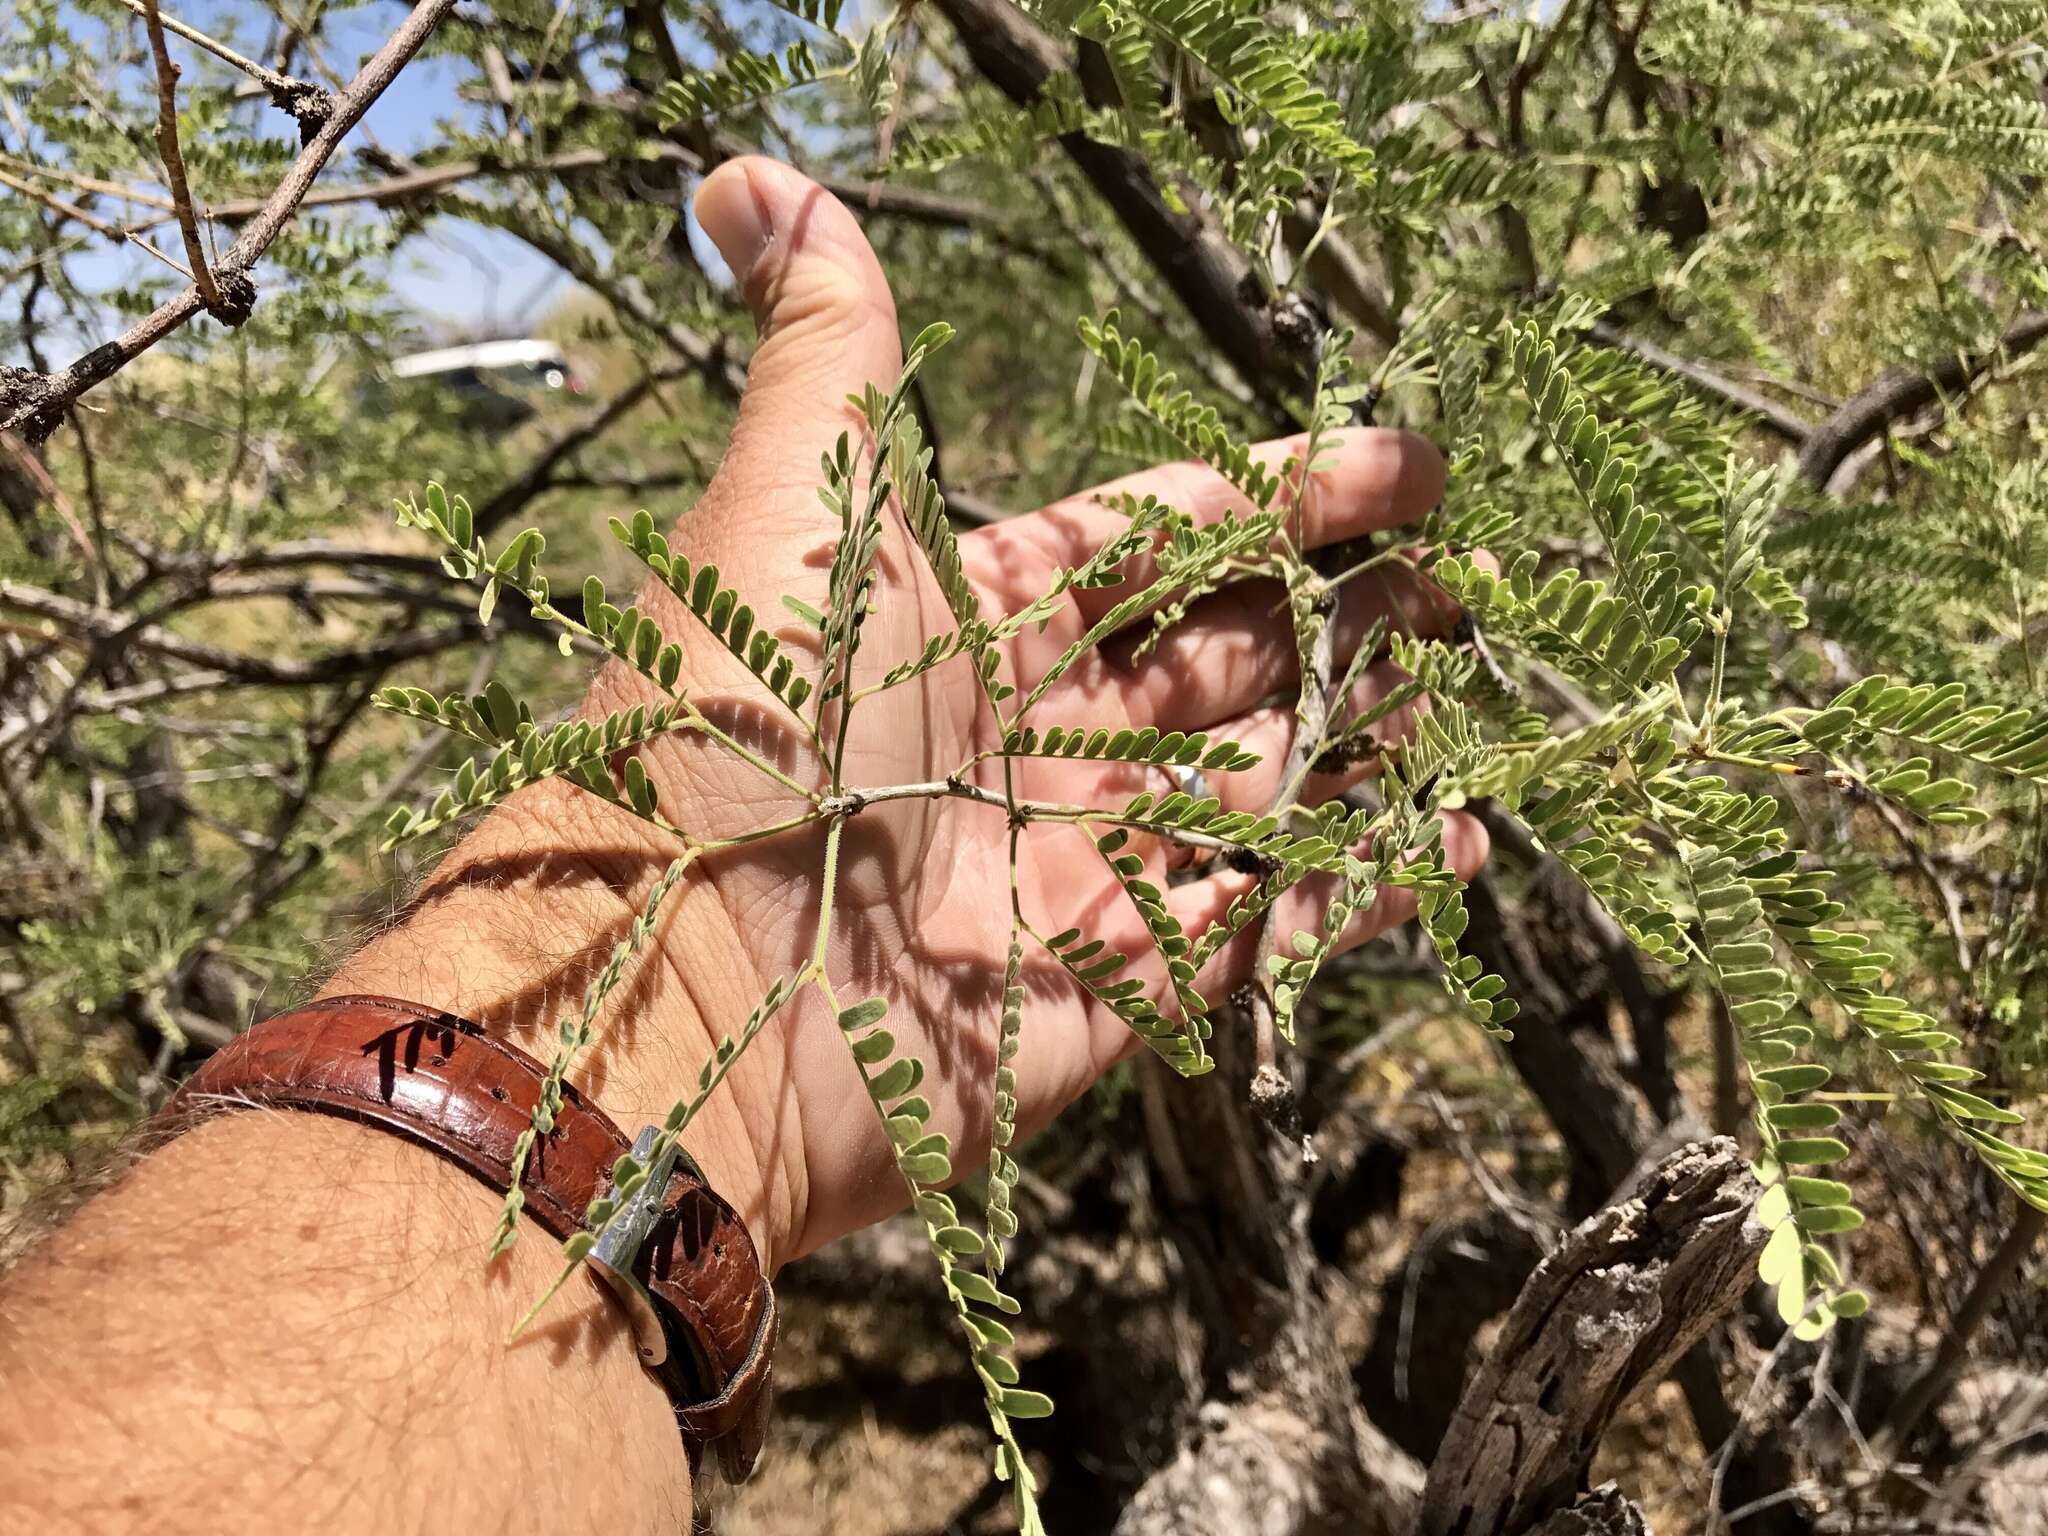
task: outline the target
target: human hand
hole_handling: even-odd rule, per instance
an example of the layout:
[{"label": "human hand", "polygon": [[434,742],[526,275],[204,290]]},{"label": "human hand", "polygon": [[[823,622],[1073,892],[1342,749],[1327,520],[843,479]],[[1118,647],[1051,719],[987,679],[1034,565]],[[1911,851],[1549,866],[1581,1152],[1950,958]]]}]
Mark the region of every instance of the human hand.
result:
[{"label": "human hand", "polygon": [[[730,448],[703,500],[670,533],[677,551],[714,564],[761,616],[778,613],[784,593],[823,608],[838,520],[817,501],[820,456],[860,423],[846,396],[894,380],[902,361],[893,300],[879,265],[849,211],[793,169],[750,158],[722,166],[700,189],[696,214],[741,281],[763,332]],[[845,824],[827,969],[843,999],[885,994],[899,1048],[927,1062],[923,1092],[962,1169],[986,1153],[1002,968],[1012,926],[1010,828],[1002,807],[953,795],[880,799]],[[347,966],[329,990],[434,990],[428,1000],[487,1020],[544,1026],[553,986],[514,981],[562,928],[616,929],[619,896],[636,903],[674,851],[642,824],[559,785],[518,795],[450,858],[421,916]],[[585,1083],[629,1133],[688,1092],[711,1041],[738,1025],[775,978],[800,973],[811,958],[820,907],[823,831],[814,824],[705,858],[667,905],[645,980],[621,992]],[[686,1139],[719,1188],[746,1212],[771,1266],[886,1214],[904,1199],[886,1139],[828,1007],[813,991],[756,1042]],[[1225,810],[1266,811],[1275,799],[1296,722],[1292,706],[1264,701],[1296,683],[1296,646],[1278,587],[1245,584],[1206,597],[1146,656],[1128,634],[1105,642],[1052,685],[1031,723],[1206,733],[1261,755],[1257,767],[1209,776]],[[1017,611],[1126,525],[1104,495],[1150,494],[1203,521],[1246,507],[1243,498],[1208,468],[1184,463],[1145,472],[962,538],[963,569],[988,615]],[[963,658],[860,702],[851,722],[842,774],[850,790],[939,782],[999,785],[996,724]],[[1027,958],[1025,1026],[1016,1068],[1021,1129],[1041,1126],[1139,1041],[1041,952]],[[1337,435],[1304,503],[1307,543],[1323,545],[1411,522],[1437,501],[1444,471],[1433,447],[1412,435],[1359,429]],[[683,686],[704,715],[796,784],[823,785],[826,770],[813,743],[724,648],[693,625],[664,586],[651,582],[638,601],[684,649]],[[1021,829],[1015,902],[1039,933],[1075,926],[1134,957],[1153,953],[1140,917],[1077,826],[1037,819]],[[641,749],[668,816],[695,836],[719,840],[802,814],[810,803],[711,739],[683,732]],[[864,685],[954,625],[943,596],[899,516],[886,523],[855,684]],[[1405,566],[1390,563],[1346,587],[1338,622],[1340,656],[1379,619],[1415,635],[1446,633],[1457,611]],[[1160,768],[1024,759],[1014,791],[1032,802],[1101,806],[1172,787]],[[1110,604],[1145,578],[1133,569],[1121,588],[1071,593],[1043,631],[1029,626],[1008,645],[1003,677],[1025,693]],[[1169,890],[1168,905],[1190,934],[1217,918],[1252,877],[1220,869]],[[652,700],[646,679],[615,662],[595,682],[586,709],[600,714]],[[1221,949],[1198,983],[1215,997],[1252,975],[1256,947],[1251,932]],[[1354,945],[1413,915],[1411,895],[1387,888],[1344,935]],[[1445,818],[1445,852],[1462,876],[1484,859],[1484,830],[1456,812]],[[1305,924],[1329,890],[1310,881],[1278,906],[1282,934]],[[1386,661],[1366,669],[1350,707],[1359,709],[1401,681]],[[1298,798],[1314,805],[1373,769],[1363,762],[1343,775],[1311,777]],[[778,628],[785,649],[815,658],[817,634],[795,621]],[[425,981],[390,980],[389,962],[407,957],[440,973]],[[540,900],[546,918],[507,926],[506,900]],[[465,935],[443,944],[417,930],[454,919]],[[1297,439],[1262,446],[1273,469],[1302,447]],[[1381,724],[1390,740],[1413,724],[1405,708]],[[1163,889],[1162,850],[1136,845]]]}]

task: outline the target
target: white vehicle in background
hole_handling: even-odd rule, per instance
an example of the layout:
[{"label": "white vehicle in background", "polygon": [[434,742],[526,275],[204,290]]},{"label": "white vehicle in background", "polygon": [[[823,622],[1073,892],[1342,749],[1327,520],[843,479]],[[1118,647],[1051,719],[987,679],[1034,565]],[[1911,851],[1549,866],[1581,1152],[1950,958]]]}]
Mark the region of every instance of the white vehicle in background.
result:
[{"label": "white vehicle in background", "polygon": [[511,425],[531,417],[549,395],[581,395],[585,386],[561,348],[551,341],[528,338],[477,343],[418,352],[394,359],[389,369],[393,380],[432,386],[456,396],[464,416],[481,424]]}]

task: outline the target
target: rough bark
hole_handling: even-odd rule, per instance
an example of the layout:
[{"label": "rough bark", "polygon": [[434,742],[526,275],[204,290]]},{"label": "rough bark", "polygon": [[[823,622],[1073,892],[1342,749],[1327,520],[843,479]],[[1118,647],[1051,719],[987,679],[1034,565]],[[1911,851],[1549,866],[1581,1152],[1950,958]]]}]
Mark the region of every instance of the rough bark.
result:
[{"label": "rough bark", "polygon": [[1660,1163],[1633,1193],[1589,1218],[1540,1264],[1511,1311],[1486,1363],[1470,1382],[1426,1483],[1416,1536],[1514,1535],[1569,1507],[1585,1486],[1591,1459],[1610,1421],[1638,1387],[1661,1379],[1714,1322],[1740,1302],[1768,1234],[1753,1214],[1760,1188],[1731,1140],[1717,1138],[1683,1148]]},{"label": "rough bark", "polygon": [[1530,1536],[1651,1536],[1650,1527],[1639,1509],[1611,1482],[1582,1496],[1569,1507],[1554,1514],[1535,1527]]}]

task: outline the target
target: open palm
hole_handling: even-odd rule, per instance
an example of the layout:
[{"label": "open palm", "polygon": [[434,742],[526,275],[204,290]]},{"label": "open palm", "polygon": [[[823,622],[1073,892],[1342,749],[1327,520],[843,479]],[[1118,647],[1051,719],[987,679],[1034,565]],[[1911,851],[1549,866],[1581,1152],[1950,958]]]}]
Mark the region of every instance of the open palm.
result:
[{"label": "open palm", "polygon": [[[1000,989],[1015,906],[1039,934],[1075,927],[1138,959],[1134,973],[1163,982],[1143,921],[1081,829],[1037,820],[1020,829],[1015,861],[1003,808],[953,797],[908,797],[872,804],[848,822],[839,865],[829,967],[842,996],[888,995],[897,1040],[928,1063],[924,1092],[965,1167],[986,1150]],[[731,448],[704,500],[679,523],[673,538],[767,613],[784,593],[822,608],[839,522],[817,501],[820,456],[860,424],[846,397],[872,381],[886,388],[902,364],[894,306],[880,267],[850,213],[800,174],[770,161],[741,160],[719,169],[699,192],[698,217],[742,278],[763,330]],[[1033,708],[1030,724],[1203,732],[1261,755],[1258,766],[1210,777],[1225,810],[1267,811],[1276,797],[1295,725],[1296,646],[1278,586],[1246,582],[1205,597],[1149,651],[1126,631],[1080,657]],[[761,1154],[801,1168],[805,1212],[791,1251],[808,1250],[902,1202],[889,1151],[827,1007],[813,993],[753,1049],[732,1080]],[[962,538],[963,570],[988,616],[1018,612],[1128,525],[1103,497],[1150,494],[1205,522],[1246,507],[1242,496],[1206,466],[1179,464],[1148,471]],[[876,790],[955,777],[999,789],[998,724],[964,657],[858,702],[840,763],[843,788]],[[722,854],[708,874],[750,975],[724,993],[726,1007],[805,966],[818,928],[822,839],[813,830]],[[1026,945],[1027,1021],[1016,1067],[1022,1126],[1040,1125],[1139,1042],[1036,945]],[[1307,542],[1320,546],[1419,518],[1442,493],[1442,465],[1433,447],[1409,434],[1358,429],[1337,435],[1303,502]],[[725,729],[799,781],[827,781],[815,744],[718,644],[697,633],[658,584],[641,598],[685,646],[690,696]],[[803,802],[712,742],[670,737],[654,760],[668,802],[701,834],[727,836],[804,810]],[[899,515],[885,519],[874,602],[855,663],[856,694],[955,624],[940,589]],[[1042,630],[1030,625],[1010,642],[1004,673],[1020,700],[1118,598],[1149,581],[1149,556],[1135,557],[1118,587],[1070,592]],[[1413,634],[1443,633],[1456,610],[1404,566],[1389,564],[1346,586],[1338,620],[1340,647],[1382,619]],[[1014,792],[1029,801],[1104,807],[1175,786],[1162,768],[1038,759],[1018,763]],[[1171,887],[1168,905],[1191,932],[1215,919],[1252,877],[1219,867]],[[1221,949],[1200,982],[1211,997],[1252,973],[1253,934]],[[1407,893],[1389,889],[1355,920],[1345,942],[1360,942],[1413,914]],[[1484,855],[1484,834],[1470,818],[1452,817],[1444,837],[1453,864],[1468,873]],[[644,695],[644,682],[616,665],[599,679],[592,705],[610,710]],[[1381,696],[1401,678],[1385,661],[1361,676],[1353,709]],[[1300,798],[1313,805],[1371,769],[1364,763],[1343,777],[1312,776]],[[1323,894],[1309,884],[1281,903],[1278,922],[1300,923]],[[816,652],[817,632],[798,620],[779,629],[785,647]],[[1283,440],[1260,450],[1274,469],[1302,447]],[[1152,882],[1167,887],[1162,849],[1145,846]],[[1381,724],[1391,740],[1411,722],[1400,709]]]}]

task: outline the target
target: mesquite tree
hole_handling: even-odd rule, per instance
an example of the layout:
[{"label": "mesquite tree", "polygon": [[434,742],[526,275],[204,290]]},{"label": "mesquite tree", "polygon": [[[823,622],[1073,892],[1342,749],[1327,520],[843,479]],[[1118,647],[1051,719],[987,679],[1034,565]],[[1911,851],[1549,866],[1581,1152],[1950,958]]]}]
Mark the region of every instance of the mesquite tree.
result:
[{"label": "mesquite tree", "polygon": [[[1005,1262],[1032,1247],[1006,1062],[1031,1036],[1028,970],[1113,1011],[1149,1048],[1096,1134],[1144,1164],[1151,1225],[1188,1282],[1169,1305],[1197,1358],[1147,1431],[1155,1456],[1119,1487],[1128,1528],[1233,1528],[1215,1479],[1260,1504],[1263,1529],[1533,1527],[1570,1502],[1619,1399],[1673,1370],[1715,1461],[1710,1494],[1779,1529],[1810,1526],[1831,1463],[1755,1435],[1726,1310],[1779,1361],[1866,1312],[1859,1261],[1859,1137],[1927,1160],[2009,1233],[1962,1234],[1954,1330],[1901,1392],[1844,1410],[1892,1457],[1919,1434],[2048,1206],[2048,1161],[2016,1126],[2040,1048],[2048,735],[2041,683],[2048,517],[2029,355],[2048,332],[2035,214],[2048,157],[2043,4],[1771,7],[1716,0],[1571,0],[1545,7],[946,0],[896,7],[420,3],[382,28],[281,4],[177,18],[153,4],[12,0],[0,101],[0,503],[0,762],[9,880],[0,1125],[16,1189],[49,1181],[285,988],[381,863],[540,778],[564,777],[674,839],[676,863],[562,1025],[551,1080],[569,1075],[681,873],[771,838],[818,837],[817,958],[769,988],[567,1249],[572,1271],[774,1014],[814,987],[828,998],[890,1136],[1025,1529],[1062,1493],[1025,1421],[1052,1409],[1015,1353]],[[1327,1217],[1358,1148],[1331,1056],[1416,977],[1484,1036],[1555,1124],[1571,1240],[1539,1221],[1490,1253],[1504,1288],[1448,1334],[1447,1398],[1394,1420],[1336,1344]],[[684,212],[695,176],[760,148],[804,164],[864,218],[921,327],[817,476],[839,530],[826,606],[726,586],[668,517],[700,482],[744,377],[745,324],[727,279],[701,264]],[[841,829],[879,802],[965,801],[1024,837],[1079,827],[1130,904],[1132,944],[1017,903],[995,1019],[990,1146],[958,1148],[926,1130],[919,1062],[826,964]],[[389,275],[463,228],[516,242],[588,290],[572,334],[603,366],[604,398],[520,433],[481,438],[441,402],[379,382],[408,325]],[[1299,661],[1293,742],[1270,805],[1226,811],[1209,786],[1254,764],[1242,743],[1053,718],[1046,694],[1102,636],[1154,646],[1206,595],[1254,579],[1279,592]],[[997,608],[963,576],[957,532],[1131,462],[1201,460],[1242,497],[1220,522],[1127,497],[1116,534],[1030,599]],[[1412,426],[1444,445],[1450,489],[1415,539],[1312,556],[1300,534],[1324,435],[1355,420]],[[1543,1348],[1543,1309],[1620,1305],[1584,1282],[1620,1265],[1666,1302],[1595,1392],[1541,1404],[1569,1433],[1560,1465],[1492,1464],[1483,1433]],[[863,701],[943,667],[979,692],[976,747],[929,782],[871,785],[849,771],[845,727]],[[676,640],[614,586],[658,582],[743,664],[820,771],[795,779],[695,706]],[[670,819],[634,753],[674,732],[710,739],[759,778],[773,815],[716,839]],[[863,645],[884,529],[912,540],[949,617],[902,655]],[[1429,577],[1467,616],[1450,642],[1335,623],[1346,590],[1399,568]],[[1333,959],[1344,925],[1388,886],[1415,892],[1425,942],[1378,962]],[[1046,760],[1196,771],[1181,788],[1048,800],[1029,785]],[[592,654],[638,672],[651,702],[554,724]],[[1168,908],[1169,865],[1243,877],[1222,918],[1187,932]],[[1441,812],[1469,806],[1494,830],[1499,870],[1466,888],[1443,853]],[[388,93],[432,104],[426,142],[391,149],[361,120]],[[1697,1016],[1714,1043],[1709,1109],[1689,1104],[1670,1038]],[[1086,593],[1086,635],[1019,677],[1018,642]],[[1241,998],[1205,995],[1204,962],[1249,932],[1263,965]],[[1519,1352],[1458,1380],[1478,1321],[1505,1310]],[[1739,1134],[1762,1194],[1726,1148],[1656,1161],[1708,1128]],[[1316,803],[1311,778],[1365,762],[1366,787]],[[1296,887],[1323,893],[1304,927],[1273,916]],[[1276,467],[1247,445],[1280,430],[1306,445]],[[1401,680],[1360,710],[1352,685],[1379,664]],[[396,494],[402,539],[366,519]],[[1405,742],[1381,727],[1426,699]]]}]

